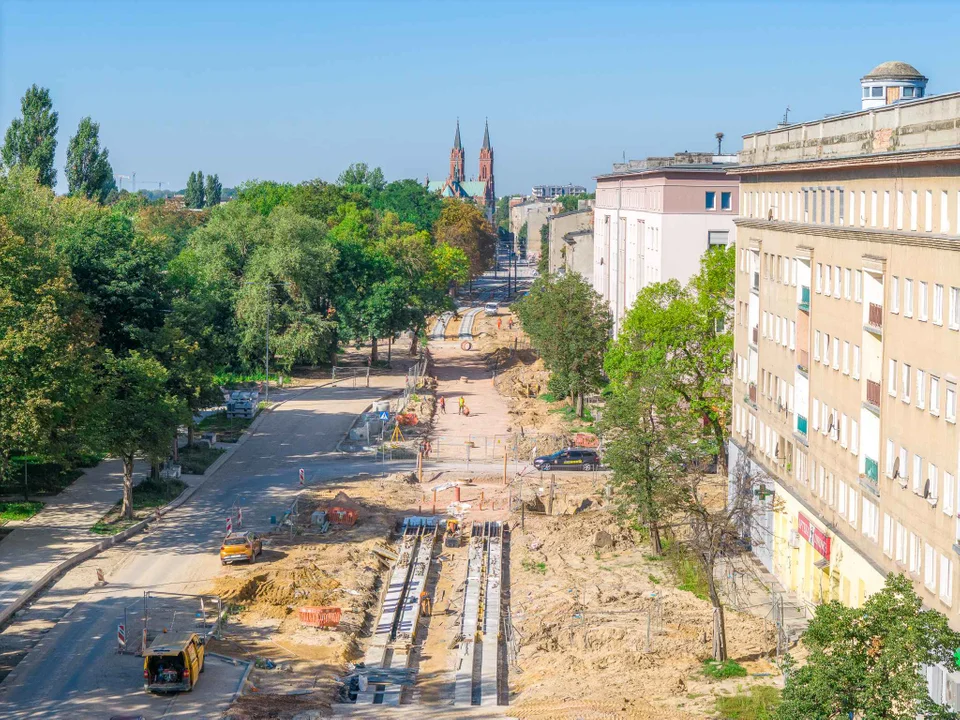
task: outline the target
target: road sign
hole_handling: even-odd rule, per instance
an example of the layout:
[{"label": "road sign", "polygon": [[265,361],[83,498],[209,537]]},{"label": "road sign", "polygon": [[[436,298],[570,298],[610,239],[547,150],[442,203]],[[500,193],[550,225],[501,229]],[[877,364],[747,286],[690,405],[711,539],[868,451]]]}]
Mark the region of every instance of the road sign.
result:
[{"label": "road sign", "polygon": [[389,412],[387,411],[381,411],[378,416],[380,420],[385,421],[389,420]]},{"label": "road sign", "polygon": [[305,476],[305,472],[303,468],[299,468],[299,485],[302,486],[304,485]]},{"label": "road sign", "polygon": [[226,533],[229,534],[232,532],[232,517],[228,517],[226,521]]},{"label": "road sign", "polygon": [[117,633],[118,640],[118,644],[122,650],[125,646],[125,627],[123,623],[119,623],[118,626],[118,635]]}]

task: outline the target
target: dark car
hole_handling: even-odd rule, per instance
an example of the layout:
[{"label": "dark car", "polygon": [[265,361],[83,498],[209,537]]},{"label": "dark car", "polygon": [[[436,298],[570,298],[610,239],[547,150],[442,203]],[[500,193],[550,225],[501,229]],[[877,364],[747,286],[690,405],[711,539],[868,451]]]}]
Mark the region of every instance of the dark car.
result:
[{"label": "dark car", "polygon": [[552,469],[578,470],[591,471],[599,468],[601,464],[600,458],[596,450],[582,449],[565,449],[549,455],[539,457],[534,460],[535,468],[542,471],[548,471]]}]

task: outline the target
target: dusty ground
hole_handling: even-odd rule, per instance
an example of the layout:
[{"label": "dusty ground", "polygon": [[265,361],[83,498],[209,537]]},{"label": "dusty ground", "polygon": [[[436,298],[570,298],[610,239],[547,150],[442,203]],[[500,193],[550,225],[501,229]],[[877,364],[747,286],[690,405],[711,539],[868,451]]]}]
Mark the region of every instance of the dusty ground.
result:
[{"label": "dusty ground", "polygon": [[[245,695],[231,708],[229,717],[240,720],[292,717],[300,711],[328,709],[335,694],[335,677],[344,673],[347,663],[362,657],[357,638],[377,598],[378,559],[370,550],[387,540],[397,520],[416,508],[422,493],[414,487],[398,480],[358,476],[306,491],[302,496],[298,533],[292,537],[282,534],[270,537],[261,559],[255,565],[232,567],[217,579],[211,590],[234,607],[220,649],[228,655],[267,659],[278,665],[275,669],[256,668],[251,674]],[[359,519],[354,527],[332,526],[329,532],[321,535],[308,526],[311,511],[333,505],[358,509]],[[340,606],[344,614],[337,630],[321,630],[301,626],[297,612],[299,606]]]},{"label": "dusty ground", "polygon": [[[651,558],[633,534],[616,524],[590,478],[571,473],[558,473],[554,518],[527,513],[524,530],[515,524],[512,540],[511,589],[513,621],[520,637],[518,663],[522,672],[512,674],[511,689],[518,694],[511,713],[520,718],[634,718],[645,720],[712,717],[715,695],[734,692],[738,686],[770,681],[750,677],[712,682],[700,674],[701,660],[711,655],[711,604],[677,588],[664,562]],[[778,673],[764,658],[773,639],[759,618],[728,611],[727,631],[731,655],[752,673]],[[651,622],[651,644],[647,649],[647,614],[659,606],[661,622]],[[571,513],[586,504],[585,511],[557,516],[561,512]]]}]

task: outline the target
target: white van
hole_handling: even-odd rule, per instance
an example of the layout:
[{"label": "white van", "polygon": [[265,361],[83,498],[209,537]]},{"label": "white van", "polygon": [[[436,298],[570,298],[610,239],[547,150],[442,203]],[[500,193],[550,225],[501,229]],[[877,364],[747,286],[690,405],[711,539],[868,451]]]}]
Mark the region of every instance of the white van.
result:
[{"label": "white van", "polygon": [[494,316],[498,314],[499,306],[498,302],[487,302],[484,307],[485,314],[488,316]]}]

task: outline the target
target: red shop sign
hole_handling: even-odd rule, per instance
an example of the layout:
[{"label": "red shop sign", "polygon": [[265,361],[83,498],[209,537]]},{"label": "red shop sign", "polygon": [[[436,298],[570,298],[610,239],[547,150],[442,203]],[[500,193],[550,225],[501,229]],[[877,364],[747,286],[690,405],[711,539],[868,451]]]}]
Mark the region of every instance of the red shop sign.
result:
[{"label": "red shop sign", "polygon": [[806,516],[802,513],[798,513],[798,531],[799,535],[809,542],[820,555],[826,560],[830,560],[831,544],[831,538],[812,524]]}]

